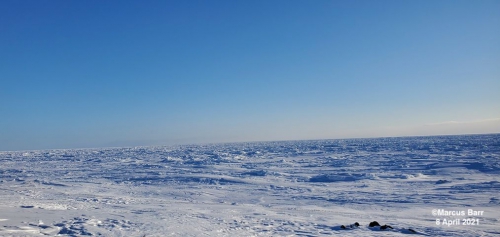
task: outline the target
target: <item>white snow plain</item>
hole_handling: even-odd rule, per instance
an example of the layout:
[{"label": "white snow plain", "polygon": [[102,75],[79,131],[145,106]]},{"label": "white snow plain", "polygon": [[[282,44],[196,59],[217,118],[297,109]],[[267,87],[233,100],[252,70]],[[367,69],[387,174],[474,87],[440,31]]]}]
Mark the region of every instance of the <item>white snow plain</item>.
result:
[{"label": "white snow plain", "polygon": [[[0,152],[0,236],[276,236],[403,236],[414,235],[437,236],[500,236],[500,134],[482,135],[332,140],[268,142],[178,146],[174,147],[150,147]],[[394,228],[367,227],[372,220]],[[484,212],[469,215],[469,209]],[[356,222],[360,223],[359,227],[349,226]],[[433,216],[433,210],[441,212]]]}]

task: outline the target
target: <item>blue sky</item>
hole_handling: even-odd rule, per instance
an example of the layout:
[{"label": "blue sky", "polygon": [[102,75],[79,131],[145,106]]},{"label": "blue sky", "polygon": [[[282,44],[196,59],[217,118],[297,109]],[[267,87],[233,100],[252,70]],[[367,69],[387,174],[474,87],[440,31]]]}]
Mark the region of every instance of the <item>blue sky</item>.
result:
[{"label": "blue sky", "polygon": [[177,144],[184,143],[254,141],[477,133],[500,133],[500,1],[292,1],[276,0],[272,1],[0,1],[0,150],[10,150]]}]

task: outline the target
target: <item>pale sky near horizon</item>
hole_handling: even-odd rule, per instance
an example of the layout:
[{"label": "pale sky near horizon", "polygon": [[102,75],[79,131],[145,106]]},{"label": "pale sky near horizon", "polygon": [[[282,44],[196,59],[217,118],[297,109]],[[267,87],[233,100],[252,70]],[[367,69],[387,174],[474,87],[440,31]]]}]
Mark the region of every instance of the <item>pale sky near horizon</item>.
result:
[{"label": "pale sky near horizon", "polygon": [[484,133],[500,133],[500,1],[292,1],[286,0],[250,1],[21,1],[0,1],[0,150],[11,150],[156,145],[223,142],[453,134]]}]

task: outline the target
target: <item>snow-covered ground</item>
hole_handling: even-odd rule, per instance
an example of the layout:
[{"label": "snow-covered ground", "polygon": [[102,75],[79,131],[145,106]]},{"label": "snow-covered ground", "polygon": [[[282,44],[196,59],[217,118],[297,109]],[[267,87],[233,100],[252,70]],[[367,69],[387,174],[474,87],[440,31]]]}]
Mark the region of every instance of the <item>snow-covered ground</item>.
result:
[{"label": "snow-covered ground", "polygon": [[[151,147],[0,152],[0,236],[247,236],[400,236],[415,235],[438,236],[500,236],[500,135],[486,135],[332,140],[245,143],[166,147]],[[394,228],[367,227],[372,220]],[[468,216],[469,209],[478,212]],[[349,226],[359,221],[360,227]],[[441,223],[451,221],[449,226]]]}]

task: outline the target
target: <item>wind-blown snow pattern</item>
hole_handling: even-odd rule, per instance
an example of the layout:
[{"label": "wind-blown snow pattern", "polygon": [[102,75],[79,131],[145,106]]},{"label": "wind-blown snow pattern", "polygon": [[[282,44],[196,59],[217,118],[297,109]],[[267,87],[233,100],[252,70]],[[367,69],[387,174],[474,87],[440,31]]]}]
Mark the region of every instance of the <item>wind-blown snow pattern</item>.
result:
[{"label": "wind-blown snow pattern", "polygon": [[[482,135],[300,141],[266,142],[183,146],[0,152],[0,236],[331,236],[403,236],[414,235],[437,236],[500,236],[500,134]],[[432,215],[433,209],[448,211],[484,211],[480,214],[460,216]],[[460,220],[460,224],[436,225],[436,219]],[[393,228],[368,227],[373,220]],[[462,224],[461,219],[477,219],[478,223],[471,225]]]}]

